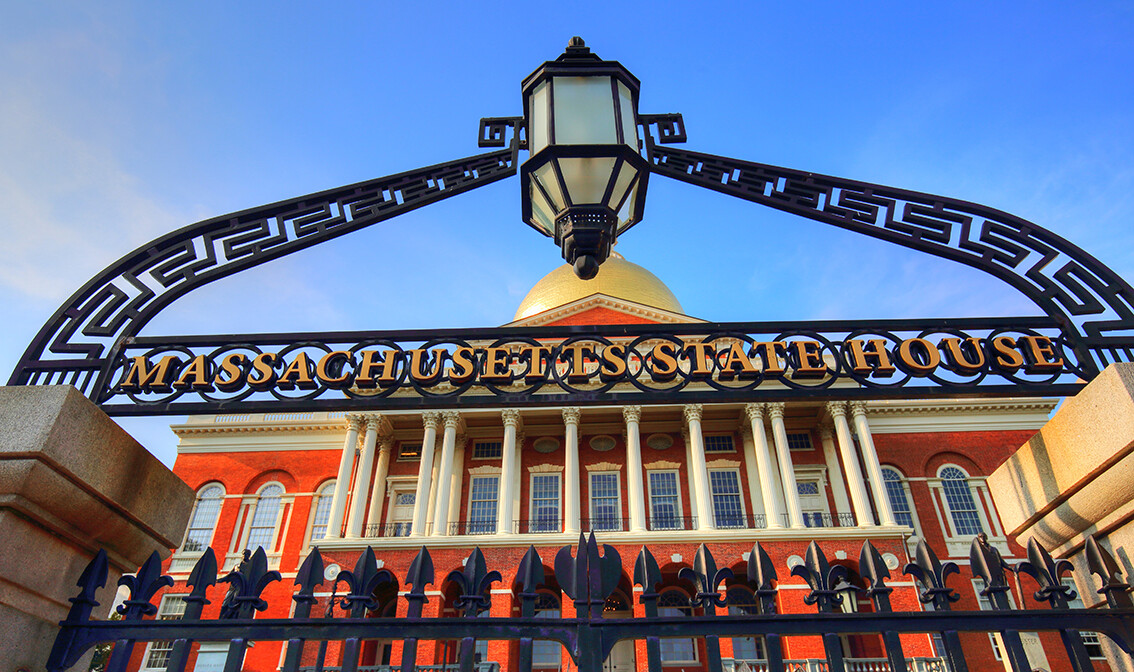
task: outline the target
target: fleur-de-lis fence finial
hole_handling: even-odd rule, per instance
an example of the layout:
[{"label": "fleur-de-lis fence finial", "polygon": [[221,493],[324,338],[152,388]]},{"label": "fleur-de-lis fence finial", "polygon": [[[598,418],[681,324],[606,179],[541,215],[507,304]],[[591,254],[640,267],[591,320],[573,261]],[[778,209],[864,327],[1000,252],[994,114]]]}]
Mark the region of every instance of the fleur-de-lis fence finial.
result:
[{"label": "fleur-de-lis fence finial", "polygon": [[[1075,591],[1062,583],[1062,575],[1071,573],[1073,566],[1071,562],[1063,559],[1055,561],[1047,550],[1040,546],[1033,536],[1029,541],[1027,547],[1028,560],[1019,564],[1018,571],[1030,575],[1036,580],[1041,588],[1033,594],[1036,601],[1045,601],[1054,609],[1068,609],[1068,601],[1076,597]],[[1060,630],[1061,637],[1076,672],[1087,672],[1094,669],[1085,647],[1079,629],[1069,629]]]},{"label": "fleur-de-lis fence finial", "polygon": [[[407,612],[407,619],[421,618],[424,605],[427,601],[425,593],[425,587],[434,583],[434,566],[430,555],[426,547],[422,546],[412,562],[407,573],[406,582],[412,588],[404,595],[408,603]],[[418,640],[415,636],[404,639],[401,672],[416,672],[416,656]]]},{"label": "fleur-de-lis fence finial", "polygon": [[174,586],[173,578],[161,574],[161,558],[155,550],[147,559],[135,575],[126,575],[119,578],[118,585],[128,587],[130,597],[117,607],[117,612],[122,615],[124,620],[138,620],[145,616],[157,614],[157,607],[151,603],[152,598],[161,588]]},{"label": "fleur-de-lis fence finial", "polygon": [[47,663],[47,669],[51,672],[63,671],[74,664],[86,649],[75,650],[74,644],[76,631],[67,627],[80,625],[90,620],[91,612],[100,604],[96,599],[96,592],[105,586],[108,578],[108,558],[105,550],[100,549],[84,569],[76,583],[80,590],[77,596],[69,599],[72,605],[63,623],[63,627],[54,644]]},{"label": "fleur-de-lis fence finial", "polygon": [[[705,544],[701,544],[696,552],[692,568],[684,567],[678,573],[679,578],[693,583],[698,590],[691,601],[693,607],[702,606],[706,616],[716,616],[716,607],[724,607],[727,600],[721,597],[718,587],[726,581],[733,578],[733,571],[727,567],[718,569],[714,558]],[[705,639],[709,670],[713,672],[720,671],[722,663],[718,635],[707,635]]]},{"label": "fleur-de-lis fence finial", "polygon": [[[924,604],[932,604],[933,611],[949,611],[952,603],[960,600],[960,596],[947,586],[947,582],[950,575],[959,573],[959,567],[952,561],[941,563],[933,549],[921,538],[917,545],[914,562],[906,564],[903,573],[914,577],[919,587],[919,600]],[[953,630],[941,631],[941,636],[949,666],[955,672],[968,672],[958,632]]]},{"label": "fleur-de-lis fence finial", "polygon": [[1109,552],[1099,544],[1093,536],[1087,535],[1085,551],[1089,571],[1100,578],[1102,585],[1098,592],[1104,595],[1111,609],[1128,608],[1134,608],[1134,603],[1129,594],[1131,586],[1119,578],[1124,573]]},{"label": "fleur-de-lis fence finial", "polygon": [[[536,605],[539,595],[537,588],[545,583],[546,577],[541,557],[532,544],[521,560],[517,570],[516,581],[519,586],[520,591],[517,596],[520,600],[521,606],[521,618],[534,618]],[[519,647],[519,670],[530,670],[532,666],[532,651],[533,641],[531,637],[520,638]]]},{"label": "fleur-de-lis fence finial", "polygon": [[822,550],[816,542],[812,541],[808,546],[805,557],[805,562],[792,568],[791,575],[803,578],[811,588],[810,592],[804,599],[805,604],[817,606],[819,613],[835,611],[837,606],[842,603],[842,598],[835,589],[840,579],[847,579],[847,569],[840,565],[831,566]]},{"label": "fleur-de-lis fence finial", "polygon": [[[294,619],[308,619],[317,600],[314,595],[315,589],[323,584],[325,580],[325,571],[323,559],[317,545],[311,551],[304,560],[297,573],[294,584],[300,587],[299,591],[292,598],[295,603]],[[286,671],[297,670],[302,659],[305,643],[305,639],[293,638],[288,641],[286,658],[282,669]]]},{"label": "fleur-de-lis fence finial", "polygon": [[[185,610],[181,618],[182,622],[200,620],[205,606],[210,603],[206,596],[206,590],[216,584],[218,566],[214,551],[209,546],[195,564],[186,582],[192,588],[191,592],[182,598],[186,605]],[[167,662],[167,670],[183,670],[191,650],[191,641],[184,639],[176,639],[172,647]]]},{"label": "fleur-de-lis fence finial", "polygon": [[[658,609],[657,602],[659,595],[657,588],[662,584],[662,577],[658,563],[647,547],[643,546],[635,562],[633,580],[635,584],[641,586],[643,590],[639,597],[639,601],[644,606],[646,619],[654,619],[658,617]],[[660,646],[660,638],[655,635],[648,635],[646,639],[648,669],[653,671],[662,669]]]},{"label": "fleur-de-lis fence finial", "polygon": [[621,558],[615,548],[609,545],[603,545],[603,555],[599,557],[597,540],[593,531],[588,538],[581,533],[575,557],[571,555],[571,546],[563,546],[557,554],[555,561],[555,574],[558,582],[565,593],[574,601],[578,618],[602,618],[602,612],[606,598],[615,591],[621,572]]},{"label": "fleur-de-lis fence finial", "polygon": [[[378,600],[374,593],[379,584],[396,582],[393,574],[386,569],[378,570],[377,561],[372,547],[367,546],[359,558],[353,571],[342,570],[335,579],[336,586],[340,581],[349,588],[349,592],[340,602],[343,609],[348,611],[348,617],[357,619],[365,617],[365,611],[378,608]],[[344,640],[341,668],[342,672],[351,672],[357,668],[361,649],[361,640],[357,637],[349,637]]]},{"label": "fleur-de-lis fence finial", "polygon": [[[890,572],[878,550],[867,539],[861,548],[859,562],[859,573],[870,584],[864,593],[871,599],[877,613],[888,613],[892,611],[889,595],[894,591],[884,582],[891,577]],[[882,636],[891,670],[907,670],[907,665],[898,633],[893,631],[883,631]]]},{"label": "fleur-de-lis fence finial", "polygon": [[775,597],[777,593],[773,582],[779,580],[774,565],[769,555],[756,541],[749,554],[747,562],[747,579],[753,586],[760,614],[770,615],[776,613]]},{"label": "fleur-de-lis fence finial", "polygon": [[[984,581],[985,587],[981,592],[989,601],[995,611],[1008,611],[1013,608],[1009,600],[1010,588],[1004,572],[1013,569],[1003,558],[999,550],[988,541],[986,534],[982,532],[974,538],[970,548],[970,565],[974,577],[979,577]],[[1003,630],[1001,635],[1008,657],[1015,669],[1020,670],[1031,669],[1018,630]]]},{"label": "fleur-de-lis fence finial", "polygon": [[281,580],[281,574],[275,570],[268,570],[266,553],[261,545],[231,572],[218,581],[224,583],[229,583],[233,590],[227,613],[222,613],[222,618],[252,618],[255,611],[262,611],[267,608],[267,604],[261,597],[262,592],[270,583]]},{"label": "fleur-de-lis fence finial", "polygon": [[[482,612],[487,611],[491,603],[490,592],[491,584],[502,580],[501,574],[495,570],[489,571],[483,554],[479,547],[475,547],[465,562],[463,569],[450,572],[446,580],[455,582],[462,589],[454,603],[455,609],[463,609],[465,618],[475,618]],[[472,672],[475,654],[475,637],[464,637],[460,643],[459,660],[460,672]]]}]

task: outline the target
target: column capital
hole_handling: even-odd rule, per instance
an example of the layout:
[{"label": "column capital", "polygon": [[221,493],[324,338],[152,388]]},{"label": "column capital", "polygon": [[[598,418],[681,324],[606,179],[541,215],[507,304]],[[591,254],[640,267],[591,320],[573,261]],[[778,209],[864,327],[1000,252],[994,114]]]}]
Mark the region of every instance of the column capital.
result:
[{"label": "column capital", "polygon": [[632,422],[636,423],[640,422],[641,416],[641,407],[636,405],[622,407],[622,412],[624,419],[627,423]]},{"label": "column capital", "polygon": [[562,416],[566,424],[571,425],[578,425],[581,418],[581,410],[577,407],[567,407],[562,409]]},{"label": "column capital", "polygon": [[372,429],[381,434],[391,433],[392,429],[389,424],[389,420],[382,413],[376,412],[368,412],[359,415],[366,422],[367,430]]},{"label": "column capital", "polygon": [[388,452],[393,448],[395,441],[392,435],[386,435],[379,438],[378,448],[380,452]]},{"label": "column capital", "polygon": [[348,429],[356,432],[359,430],[364,419],[363,415],[354,413],[349,413],[346,417],[348,424]]},{"label": "column capital", "polygon": [[516,447],[517,451],[521,450],[524,442],[526,439],[526,435],[521,428],[516,435]]},{"label": "column capital", "polygon": [[501,411],[502,420],[505,427],[509,427],[518,428],[522,426],[522,417],[518,409],[507,408]]},{"label": "column capital", "polygon": [[818,428],[820,437],[822,441],[831,441],[834,437],[834,428],[832,423],[823,423]]},{"label": "column capital", "polygon": [[434,411],[422,412],[422,421],[425,429],[436,429],[441,421],[441,413]]},{"label": "column capital", "polygon": [[849,403],[850,411],[854,417],[862,416],[866,417],[866,402],[860,401],[854,401]]},{"label": "column capital", "polygon": [[834,418],[846,416],[847,410],[846,402],[840,401],[831,401],[826,404],[826,411]]},{"label": "column capital", "polygon": [[442,413],[443,422],[446,429],[457,428],[461,426],[462,420],[460,413],[452,410],[447,410]]},{"label": "column capital", "polygon": [[750,423],[751,422],[755,422],[762,421],[764,415],[766,403],[747,403],[744,407],[744,412]]},{"label": "column capital", "polygon": [[774,420],[778,419],[782,420],[784,418],[785,402],[772,402],[765,405],[770,419]]},{"label": "column capital", "polygon": [[688,404],[683,407],[684,417],[687,423],[696,421],[697,422],[701,421],[703,413],[703,404]]}]

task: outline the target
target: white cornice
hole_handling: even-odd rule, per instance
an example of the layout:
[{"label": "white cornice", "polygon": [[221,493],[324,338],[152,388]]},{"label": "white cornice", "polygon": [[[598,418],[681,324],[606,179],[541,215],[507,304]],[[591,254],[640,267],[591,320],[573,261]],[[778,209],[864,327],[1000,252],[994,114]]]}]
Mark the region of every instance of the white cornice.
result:
[{"label": "white cornice", "polygon": [[705,320],[613,297],[599,293],[589,296],[504,325],[508,327],[519,326],[536,326],[545,325],[597,307],[607,308],[626,314],[649,319],[661,323],[704,323]]},{"label": "white cornice", "polygon": [[945,400],[878,400],[867,402],[867,416],[871,431],[876,434],[930,432],[994,431],[1037,431],[1046,423],[1060,400],[1047,398],[1022,398],[1016,399]]}]

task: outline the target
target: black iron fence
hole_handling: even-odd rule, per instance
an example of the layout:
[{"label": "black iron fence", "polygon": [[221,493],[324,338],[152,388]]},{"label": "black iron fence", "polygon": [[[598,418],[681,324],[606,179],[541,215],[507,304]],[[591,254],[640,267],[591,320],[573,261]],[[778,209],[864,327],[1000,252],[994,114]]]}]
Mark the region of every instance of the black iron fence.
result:
[{"label": "black iron fence", "polygon": [[[228,641],[225,672],[240,671],[249,641],[284,641],[286,652],[280,672],[307,671],[315,655],[315,669],[343,672],[446,670],[490,672],[476,654],[476,640],[518,640],[518,656],[511,669],[531,672],[535,639],[560,643],[582,672],[599,672],[619,640],[645,640],[649,672],[662,672],[662,638],[702,639],[708,672],[746,669],[773,672],[798,672],[799,662],[784,658],[784,636],[821,636],[826,660],[813,661],[824,672],[856,672],[864,669],[969,672],[959,632],[998,633],[1005,659],[1015,672],[1031,672],[1020,632],[1054,631],[1075,672],[1094,670],[1082,633],[1101,633],[1129,655],[1134,641],[1134,605],[1117,563],[1090,537],[1085,550],[1090,571],[1098,577],[1107,608],[1068,609],[1076,594],[1062,582],[1072,567],[1066,560],[1056,561],[1033,541],[1028,546],[1028,560],[1012,567],[983,537],[974,540],[970,553],[971,571],[982,583],[991,611],[950,611],[958,596],[946,582],[961,570],[953,562],[942,562],[923,541],[904,572],[915,579],[921,601],[933,610],[896,612],[890,606],[890,570],[869,540],[863,544],[857,569],[864,585],[851,587],[847,567],[830,564],[816,542],[809,544],[804,562],[789,570],[811,588],[804,601],[817,613],[777,613],[777,568],[758,542],[751,548],[744,577],[720,567],[704,544],[678,576],[696,587],[686,617],[659,615],[660,566],[645,546],[636,558],[633,579],[644,618],[604,619],[604,605],[617,588],[623,563],[615,547],[598,544],[593,533],[574,548],[565,545],[554,558],[554,581],[575,604],[576,617],[547,618],[537,612],[538,589],[549,581],[537,550],[530,546],[513,578],[489,570],[480,548],[473,549],[462,570],[447,575],[461,593],[453,604],[461,617],[422,617],[427,585],[438,585],[429,551],[423,546],[401,582],[388,570],[380,569],[373,548],[367,547],[353,569],[326,580],[321,552],[312,549],[296,575],[292,618],[253,618],[268,607],[261,593],[281,575],[269,569],[263,548],[256,551],[240,568],[218,579],[215,555],[208,549],[188,577],[184,615],[178,620],[155,620],[154,595],[174,582],[162,573],[156,552],[136,574],[119,580],[130,596],[118,609],[121,620],[92,621],[96,591],[107,582],[107,554],[100,552],[79,579],[80,590],[56,640],[47,668],[51,672],[65,671],[96,643],[115,642],[106,672],[123,672],[138,642],[168,642],[167,672],[184,672],[194,642]],[[401,641],[400,665],[359,668],[363,641],[380,639]],[[880,637],[886,658],[872,662],[844,658],[841,635],[866,634]],[[418,642],[460,640],[456,665],[416,665]],[[477,618],[488,609],[493,583],[516,586],[521,616]],[[1036,585],[1034,597],[1049,609],[1017,609],[1010,604],[1007,571],[1030,576]],[[721,659],[720,637],[755,638],[762,644],[762,659],[750,662]],[[942,660],[906,657],[899,634],[934,634]],[[393,583],[404,588],[404,618],[366,618]],[[722,584],[739,580],[754,589],[746,604],[733,605]],[[860,613],[839,606],[859,592],[872,602],[873,611]],[[202,618],[204,606],[221,598],[218,582],[229,584],[217,618]],[[332,594],[323,614],[314,615],[316,589]],[[342,642],[333,660],[327,660],[328,641]]]}]

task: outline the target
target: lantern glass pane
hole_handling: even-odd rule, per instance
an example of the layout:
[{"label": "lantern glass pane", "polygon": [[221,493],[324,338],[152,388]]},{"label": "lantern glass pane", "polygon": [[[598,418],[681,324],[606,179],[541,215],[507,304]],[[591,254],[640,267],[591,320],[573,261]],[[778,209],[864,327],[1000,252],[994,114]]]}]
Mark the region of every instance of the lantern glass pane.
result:
[{"label": "lantern glass pane", "polygon": [[554,116],[554,142],[558,145],[581,144],[617,144],[617,139],[612,91],[609,77],[554,77],[553,94]]},{"label": "lantern glass pane", "polygon": [[616,159],[612,157],[603,157],[599,158],[562,158],[558,160],[561,172],[571,200],[572,205],[600,204],[612,175]]},{"label": "lantern glass pane", "polygon": [[607,203],[608,207],[617,210],[622,201],[625,197],[627,191],[633,179],[637,175],[637,171],[629,162],[623,161],[620,168],[610,197]]},{"label": "lantern glass pane", "polygon": [[628,87],[621,82],[617,82],[620,101],[620,112],[624,141],[629,146],[636,152],[638,151],[638,145],[637,126],[635,122],[635,118],[632,95]]},{"label": "lantern glass pane", "polygon": [[534,154],[544,148],[549,142],[548,112],[549,84],[546,80],[536,86],[529,100],[530,125],[529,130],[529,153]]},{"label": "lantern glass pane", "polygon": [[623,206],[618,212],[617,219],[618,232],[620,233],[635,223],[632,218],[635,212],[635,207],[638,196],[637,182],[631,192],[630,196],[624,201]]},{"label": "lantern glass pane", "polygon": [[566,208],[566,202],[556,174],[554,171],[554,163],[550,162],[532,171],[533,179],[539,182],[546,192],[552,206],[554,210],[558,211]]},{"label": "lantern glass pane", "polygon": [[530,186],[530,195],[532,206],[532,223],[546,232],[549,236],[554,234],[554,220],[556,212],[554,208],[550,205],[539,188],[533,182]]}]

